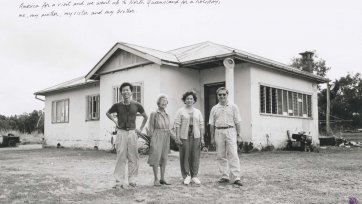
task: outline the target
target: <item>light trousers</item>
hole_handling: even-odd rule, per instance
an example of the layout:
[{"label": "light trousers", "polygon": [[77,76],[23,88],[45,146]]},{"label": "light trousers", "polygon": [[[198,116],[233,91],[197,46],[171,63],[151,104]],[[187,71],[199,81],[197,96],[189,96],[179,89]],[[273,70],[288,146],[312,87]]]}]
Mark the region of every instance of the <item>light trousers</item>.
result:
[{"label": "light trousers", "polygon": [[126,165],[128,161],[128,183],[134,183],[135,178],[138,174],[139,164],[139,158],[137,144],[138,137],[136,132],[133,130],[127,131],[118,129],[117,134],[115,145],[117,153],[117,157],[116,164],[114,172],[114,176],[116,180],[116,182],[120,182],[121,184],[125,184],[126,169]]},{"label": "light trousers", "polygon": [[235,128],[231,128],[227,129],[215,129],[215,137],[217,156],[217,165],[220,172],[222,176],[222,178],[234,180],[240,180],[240,163],[237,150],[237,134]]}]

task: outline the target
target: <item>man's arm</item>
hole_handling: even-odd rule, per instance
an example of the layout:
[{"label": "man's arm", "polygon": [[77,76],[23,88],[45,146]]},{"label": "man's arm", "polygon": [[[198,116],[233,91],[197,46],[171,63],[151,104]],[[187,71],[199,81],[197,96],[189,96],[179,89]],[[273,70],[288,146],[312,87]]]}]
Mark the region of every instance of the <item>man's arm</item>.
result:
[{"label": "man's arm", "polygon": [[236,124],[235,124],[237,135],[237,142],[238,144],[242,142],[241,133],[240,122]]},{"label": "man's arm", "polygon": [[210,124],[210,129],[211,143],[213,145],[215,145],[215,139],[214,135],[215,131],[215,126]]},{"label": "man's arm", "polygon": [[110,120],[114,122],[117,128],[119,128],[118,123],[117,122],[109,112],[107,112],[106,115]]},{"label": "man's arm", "polygon": [[[138,133],[141,133],[148,119],[148,117],[145,111],[141,114],[143,116],[143,120],[140,128],[138,131],[140,132]],[[136,130],[137,132],[137,129]]]}]

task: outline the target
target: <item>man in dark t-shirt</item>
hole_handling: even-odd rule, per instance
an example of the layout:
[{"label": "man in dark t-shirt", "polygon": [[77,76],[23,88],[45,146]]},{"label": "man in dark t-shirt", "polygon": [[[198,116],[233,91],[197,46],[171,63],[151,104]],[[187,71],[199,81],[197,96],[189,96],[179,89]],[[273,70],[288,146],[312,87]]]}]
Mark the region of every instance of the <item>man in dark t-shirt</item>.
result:
[{"label": "man in dark t-shirt", "polygon": [[[115,144],[117,153],[117,159],[116,166],[114,172],[114,176],[116,180],[115,188],[125,188],[125,167],[128,160],[128,182],[131,187],[136,187],[135,178],[138,173],[138,166],[139,168],[138,157],[137,140],[138,138],[137,133],[141,133],[147,121],[148,117],[143,108],[141,104],[131,99],[133,87],[130,83],[126,82],[121,85],[120,89],[123,99],[123,101],[115,104],[110,108],[106,114],[108,118],[114,122],[118,130]],[[139,113],[143,116],[143,120],[140,129],[136,129],[136,121],[137,113]],[[111,113],[115,113],[117,117],[117,121],[112,117]]]}]

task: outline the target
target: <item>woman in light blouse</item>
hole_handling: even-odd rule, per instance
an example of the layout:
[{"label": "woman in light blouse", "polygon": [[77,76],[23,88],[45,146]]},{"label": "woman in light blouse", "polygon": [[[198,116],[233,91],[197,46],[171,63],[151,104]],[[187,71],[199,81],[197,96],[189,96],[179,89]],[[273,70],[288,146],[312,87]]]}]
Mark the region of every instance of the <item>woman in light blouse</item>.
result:
[{"label": "woman in light blouse", "polygon": [[[150,150],[149,154],[148,163],[153,168],[154,178],[154,186],[170,185],[164,178],[167,161],[168,155],[170,148],[170,137],[171,133],[170,128],[170,121],[169,116],[166,112],[165,109],[168,103],[167,96],[161,93],[157,100],[158,109],[156,111],[152,112],[150,116],[148,129],[151,135]],[[158,181],[158,168],[160,165],[160,169],[161,177]]]},{"label": "woman in light blouse", "polygon": [[183,183],[186,185],[190,184],[190,182],[194,182],[195,184],[200,185],[201,183],[198,177],[198,173],[200,161],[200,152],[201,148],[204,144],[204,121],[201,112],[197,109],[192,106],[196,103],[197,99],[196,93],[193,91],[188,91],[183,94],[182,100],[186,105],[177,111],[175,120],[176,136],[176,140],[180,145],[180,159],[181,173],[184,180]]}]

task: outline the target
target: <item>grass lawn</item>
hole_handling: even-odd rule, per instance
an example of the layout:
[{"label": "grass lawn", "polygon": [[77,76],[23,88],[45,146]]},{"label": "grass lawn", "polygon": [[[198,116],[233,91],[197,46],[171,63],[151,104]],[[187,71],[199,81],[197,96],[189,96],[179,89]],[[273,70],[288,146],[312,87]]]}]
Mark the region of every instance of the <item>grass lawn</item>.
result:
[{"label": "grass lawn", "polygon": [[64,149],[28,149],[0,148],[0,203],[140,203],[294,203],[348,203],[350,197],[355,197],[362,203],[362,148],[346,148],[330,147],[327,149],[323,149],[318,153],[292,152],[279,151],[244,154],[240,154],[241,169],[243,186],[239,188],[232,185],[220,185],[216,182],[219,176],[216,166],[214,153],[202,153],[199,177],[202,183],[200,187],[194,185],[186,186],[182,185],[178,157],[176,151],[170,155],[166,174],[167,179],[172,185],[170,186],[154,187],[152,169],[146,164],[147,156],[141,156],[139,175],[137,179],[138,186],[134,189],[120,190],[112,189],[114,182],[112,174],[114,167],[116,155],[105,151]]}]

